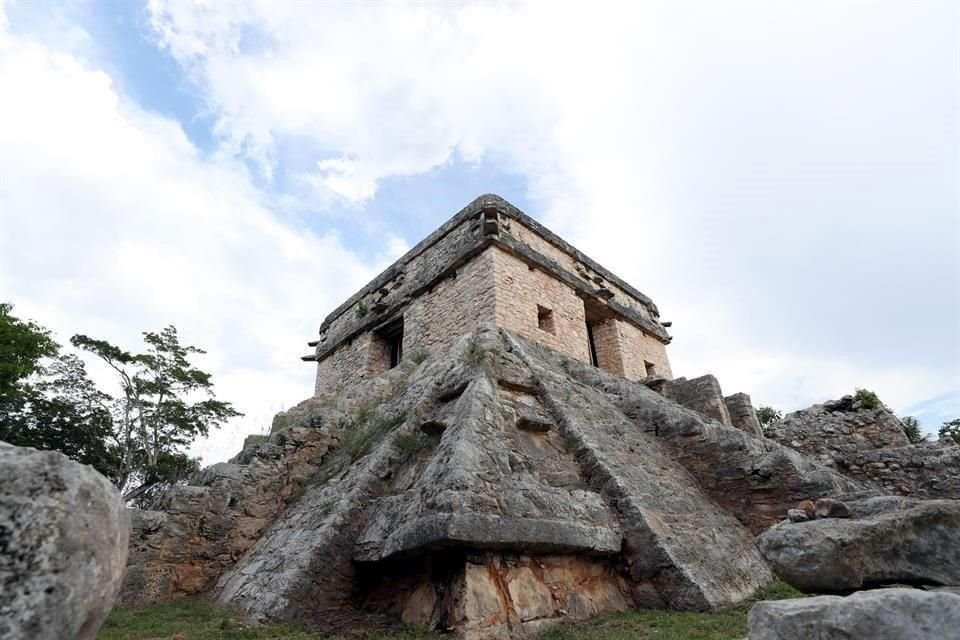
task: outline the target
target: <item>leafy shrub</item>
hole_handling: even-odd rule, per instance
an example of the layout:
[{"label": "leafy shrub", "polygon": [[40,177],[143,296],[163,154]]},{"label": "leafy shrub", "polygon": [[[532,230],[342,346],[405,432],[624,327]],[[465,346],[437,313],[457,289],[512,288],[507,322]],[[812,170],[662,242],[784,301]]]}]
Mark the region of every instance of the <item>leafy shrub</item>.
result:
[{"label": "leafy shrub", "polygon": [[903,426],[903,430],[908,439],[911,444],[917,444],[926,441],[927,437],[921,432],[918,420],[915,417],[907,416],[900,419]]},{"label": "leafy shrub", "polygon": [[774,424],[782,419],[782,412],[769,406],[761,405],[756,410],[757,418],[765,435],[769,428]]},{"label": "leafy shrub", "polygon": [[362,299],[358,304],[355,310],[355,315],[356,313],[357,318],[362,318],[369,314],[369,308]]},{"label": "leafy shrub", "polygon": [[943,424],[939,429],[938,436],[941,440],[945,440],[952,441],[957,444],[960,444],[960,418],[956,418]]},{"label": "leafy shrub", "polygon": [[868,409],[876,409],[884,406],[875,392],[865,389],[857,388],[854,396],[855,400],[860,402],[863,408]]}]

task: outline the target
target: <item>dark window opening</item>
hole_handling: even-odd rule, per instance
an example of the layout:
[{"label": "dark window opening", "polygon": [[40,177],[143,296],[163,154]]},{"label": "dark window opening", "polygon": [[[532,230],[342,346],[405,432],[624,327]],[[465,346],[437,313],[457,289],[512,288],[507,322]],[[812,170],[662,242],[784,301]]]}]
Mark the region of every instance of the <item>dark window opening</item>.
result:
[{"label": "dark window opening", "polygon": [[538,327],[542,330],[552,334],[555,333],[554,315],[551,309],[538,305],[537,308],[537,313]]},{"label": "dark window opening", "polygon": [[648,361],[644,361],[646,375],[651,376],[656,374],[656,368],[654,364]]},{"label": "dark window opening", "polygon": [[386,359],[389,363],[388,368],[393,368],[397,366],[402,359],[403,355],[402,347],[403,343],[403,316],[382,326],[376,330],[376,334],[383,342],[385,351]]},{"label": "dark window opening", "polygon": [[593,325],[589,323],[586,324],[589,347],[590,364],[595,367],[599,367],[596,346],[593,329]]}]

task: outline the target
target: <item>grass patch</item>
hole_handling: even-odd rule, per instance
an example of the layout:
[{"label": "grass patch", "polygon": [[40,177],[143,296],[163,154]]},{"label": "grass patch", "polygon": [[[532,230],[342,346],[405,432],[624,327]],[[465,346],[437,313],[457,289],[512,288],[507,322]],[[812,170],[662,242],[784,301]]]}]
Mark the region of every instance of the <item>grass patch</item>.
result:
[{"label": "grass patch", "polygon": [[379,441],[395,428],[402,424],[406,417],[404,413],[400,413],[390,416],[386,416],[371,410],[359,411],[351,418],[346,419],[342,424],[340,448],[349,458],[351,462],[356,460],[368,453],[374,444]]},{"label": "grass patch", "polygon": [[633,610],[611,613],[587,621],[558,626],[538,636],[539,640],[630,640],[652,638],[660,640],[740,640],[747,635],[747,613],[755,602],[761,600],[777,600],[804,597],[802,593],[779,580],[760,592],[756,598],[726,611],[715,613],[706,613],[657,610]]},{"label": "grass patch", "polygon": [[408,461],[430,445],[429,436],[418,430],[412,433],[401,434],[394,440],[394,445],[401,454],[403,462]]},{"label": "grass patch", "polygon": [[[269,625],[253,627],[245,625],[238,616],[198,601],[180,600],[175,602],[130,608],[120,607],[112,610],[96,640],[168,640],[178,634],[190,640],[450,640],[451,635],[427,631],[419,628],[403,626],[394,631],[375,631],[356,628],[345,634],[333,635],[308,632],[294,625]],[[546,631],[537,637],[541,640],[632,640],[652,638],[659,640],[737,640],[745,637],[747,612],[755,601],[749,601],[727,611],[716,613],[701,613],[658,610],[626,611],[607,614],[584,622],[565,624]],[[775,600],[799,597],[804,595],[781,581],[762,591],[755,600]]]},{"label": "grass patch", "polygon": [[440,635],[413,628],[387,633],[358,630],[342,635],[332,635],[307,632],[293,625],[275,624],[254,627],[243,624],[239,617],[204,603],[186,600],[180,600],[175,602],[128,608],[122,607],[113,609],[97,636],[97,640],[168,640],[178,634],[188,640],[404,640],[437,640]]},{"label": "grass patch", "polygon": [[478,364],[482,362],[486,356],[487,350],[481,346],[478,340],[474,337],[469,341],[467,346],[462,355],[463,361],[470,364]]}]

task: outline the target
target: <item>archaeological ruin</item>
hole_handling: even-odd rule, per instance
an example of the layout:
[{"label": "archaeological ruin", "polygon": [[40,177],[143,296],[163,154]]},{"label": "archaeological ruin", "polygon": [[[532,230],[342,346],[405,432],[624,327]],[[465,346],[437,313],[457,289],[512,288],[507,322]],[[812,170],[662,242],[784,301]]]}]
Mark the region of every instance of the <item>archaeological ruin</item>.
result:
[{"label": "archaeological ruin", "polygon": [[376,376],[399,363],[403,354],[423,353],[440,343],[466,333],[487,322],[633,381],[652,375],[672,377],[665,347],[671,341],[654,302],[501,198],[489,194],[476,199],[334,311],[323,322],[318,340],[310,342],[316,353],[303,358],[318,362],[316,389],[317,395]]},{"label": "archaeological ruin", "polygon": [[[486,194],[471,203],[325,318],[305,360],[317,363],[315,395],[275,418],[269,435],[250,437],[232,460],[203,469],[189,484],[170,489],[154,510],[130,510],[133,524],[123,601],[137,603],[203,595],[256,621],[293,621],[333,631],[374,619],[400,620],[473,638],[520,638],[561,622],[634,607],[714,611],[749,600],[778,575],[839,594],[884,583],[933,585],[960,584],[960,563],[924,544],[927,522],[936,522],[935,541],[960,530],[960,447],[908,445],[898,421],[885,408],[863,409],[847,399],[791,415],[765,437],[747,394],[724,395],[715,377],[674,378],[666,351],[671,338],[653,301],[499,197]],[[785,542],[828,528],[843,528],[854,540],[834,553],[833,572],[847,555],[861,558],[836,587],[805,574]],[[914,541],[909,562],[894,561],[907,531]],[[870,568],[870,558],[886,558],[883,570]]]}]

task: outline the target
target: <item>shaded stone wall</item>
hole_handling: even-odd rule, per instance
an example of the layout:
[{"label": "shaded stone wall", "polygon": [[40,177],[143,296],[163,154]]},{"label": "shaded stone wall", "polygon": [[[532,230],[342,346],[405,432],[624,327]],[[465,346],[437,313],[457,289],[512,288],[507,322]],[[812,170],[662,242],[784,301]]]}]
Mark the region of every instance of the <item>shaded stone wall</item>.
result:
[{"label": "shaded stone wall", "polygon": [[727,426],[734,426],[725,402],[720,385],[715,376],[708,374],[694,379],[678,378],[671,381],[658,381],[650,385],[657,392],[679,404],[697,412]]},{"label": "shaded stone wall", "polygon": [[495,270],[494,247],[488,247],[479,255],[411,303],[404,312],[404,330],[403,349],[405,354],[411,355],[420,350],[427,350],[440,342],[465,333],[483,322],[494,322],[495,296]]},{"label": "shaded stone wall", "polygon": [[[519,259],[498,249],[494,249],[496,301],[496,324],[511,330],[584,362],[590,362],[583,300],[578,297],[574,290],[551,275],[530,267]],[[549,310],[551,318],[548,329],[539,328],[538,307]]]},{"label": "shaded stone wall", "polygon": [[628,586],[609,559],[584,556],[550,554],[542,555],[489,552],[434,552],[388,566],[378,565],[369,577],[361,574],[361,599],[360,606],[365,609],[392,613],[407,623],[452,630],[465,639],[532,635],[559,621],[582,620],[607,612],[627,609],[630,605]]},{"label": "shaded stone wall", "polygon": [[723,398],[733,425],[742,430],[758,436],[763,436],[763,431],[749,395],[741,392]]},{"label": "shaded stone wall", "polygon": [[[652,374],[668,379],[673,377],[665,346],[660,341],[627,322],[614,317],[594,324],[593,329],[594,342],[597,354],[597,364],[601,369],[632,380],[640,380]],[[648,371],[648,362],[652,367],[652,371]]]},{"label": "shaded stone wall", "polygon": [[[403,352],[406,357],[428,350],[437,343],[467,332],[482,322],[494,322],[495,299],[494,294],[494,248],[490,247],[412,302],[403,312],[404,325]],[[371,331],[356,337],[319,362],[315,393],[320,394],[333,391],[380,374],[389,368],[389,352],[384,341]]]},{"label": "shaded stone wall", "polygon": [[366,333],[356,337],[351,341],[343,345],[328,357],[318,363],[315,387],[315,394],[319,395],[325,393],[335,392],[343,387],[366,379],[369,375],[371,360],[371,353],[375,348],[372,334]]},{"label": "shaded stone wall", "polygon": [[619,329],[617,322],[613,317],[593,324],[592,329],[597,360],[597,366],[606,371],[619,375],[624,375],[624,370]]},{"label": "shaded stone wall", "polygon": [[648,375],[646,365],[649,361],[653,366],[652,374],[672,379],[672,373],[666,351],[665,345],[642,330],[617,318],[614,322],[618,330],[620,341],[620,350],[623,361],[623,376],[631,380],[638,380]]}]

